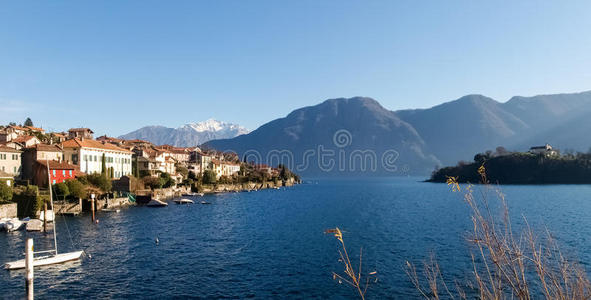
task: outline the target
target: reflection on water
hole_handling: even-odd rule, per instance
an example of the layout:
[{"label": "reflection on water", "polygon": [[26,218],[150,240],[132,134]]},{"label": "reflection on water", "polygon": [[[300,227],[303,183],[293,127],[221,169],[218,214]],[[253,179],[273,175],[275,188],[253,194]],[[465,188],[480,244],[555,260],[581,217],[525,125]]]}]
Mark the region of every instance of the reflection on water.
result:
[{"label": "reflection on water", "polygon": [[[35,268],[35,287],[38,298],[164,298],[177,297],[282,298],[352,298],[355,292],[334,282],[331,277],[331,271],[340,269],[337,259],[338,246],[333,238],[323,234],[325,229],[337,226],[343,229],[350,251],[355,254],[363,245],[364,265],[379,272],[379,280],[367,293],[368,298],[394,297],[404,299],[418,296],[404,273],[404,261],[421,261],[432,251],[436,252],[443,271],[452,279],[470,276],[470,259],[465,235],[470,229],[469,213],[459,194],[449,192],[447,185],[418,182],[420,178],[405,179],[319,180],[319,184],[310,184],[279,190],[211,195],[195,199],[197,203],[203,199],[213,205],[171,205],[161,208],[134,207],[115,212],[97,212],[99,224],[92,224],[89,215],[58,218],[58,240],[60,252],[84,250],[93,257],[61,265]],[[508,186],[502,188],[517,221],[523,213],[534,226],[547,225],[569,252],[588,263],[591,244],[591,205],[587,198],[591,191],[590,186]],[[51,249],[54,240],[51,234],[21,232],[0,234],[0,263],[21,259],[26,237],[34,237],[36,250]],[[9,272],[2,270],[0,274],[0,288],[5,298],[21,298],[24,294],[24,271]]]}]

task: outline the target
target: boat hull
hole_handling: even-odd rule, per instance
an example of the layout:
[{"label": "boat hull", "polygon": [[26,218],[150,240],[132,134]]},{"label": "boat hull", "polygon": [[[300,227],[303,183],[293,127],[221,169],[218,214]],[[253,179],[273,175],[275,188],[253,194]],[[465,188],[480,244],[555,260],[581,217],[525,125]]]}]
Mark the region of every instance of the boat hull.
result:
[{"label": "boat hull", "polygon": [[[80,259],[84,251],[76,251],[74,252],[64,253],[53,256],[45,257],[38,258],[33,261],[33,266],[35,267],[39,266],[43,266],[62,263],[66,262]],[[4,267],[5,269],[10,270],[22,269],[25,268],[25,260],[23,259],[17,261],[6,263]]]}]

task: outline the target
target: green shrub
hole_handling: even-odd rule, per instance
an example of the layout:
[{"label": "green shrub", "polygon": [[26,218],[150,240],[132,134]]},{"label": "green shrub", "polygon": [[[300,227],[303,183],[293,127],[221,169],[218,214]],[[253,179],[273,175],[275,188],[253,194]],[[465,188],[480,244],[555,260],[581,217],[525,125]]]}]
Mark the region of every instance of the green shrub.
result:
[{"label": "green shrub", "polygon": [[13,197],[13,192],[12,187],[3,182],[0,182],[0,203],[6,203],[11,201]]},{"label": "green shrub", "polygon": [[203,183],[206,184],[214,184],[217,182],[216,173],[215,171],[211,170],[206,170],[203,175]]},{"label": "green shrub", "polygon": [[163,184],[164,183],[162,178],[152,177],[144,177],[143,179],[142,177],[143,184],[153,190],[156,189],[162,188]]},{"label": "green shrub", "polygon": [[162,179],[162,186],[163,188],[167,188],[171,187],[175,185],[175,180],[167,173],[165,172],[160,174],[160,178]]},{"label": "green shrub", "polygon": [[103,192],[105,193],[111,191],[112,187],[112,183],[110,179],[109,179],[103,175],[95,173],[96,174],[91,174],[86,176],[87,179],[90,184],[99,189]]},{"label": "green shrub", "polygon": [[14,194],[13,199],[14,202],[17,202],[17,214],[19,218],[32,217],[32,218],[36,217],[37,210],[38,212],[43,204],[43,200],[48,200],[48,195],[42,198],[39,194],[38,187],[33,185],[28,185],[24,190],[19,193]]},{"label": "green shrub", "polygon": [[62,182],[63,183],[58,183],[53,185],[52,187],[53,193],[56,197],[56,199],[63,200],[68,196],[70,195],[70,191],[68,186],[67,184]]},{"label": "green shrub", "polygon": [[85,198],[87,193],[86,194],[86,189],[85,185],[78,180],[68,180],[70,181],[66,181],[67,186],[69,190],[70,195],[74,198],[77,199]]}]

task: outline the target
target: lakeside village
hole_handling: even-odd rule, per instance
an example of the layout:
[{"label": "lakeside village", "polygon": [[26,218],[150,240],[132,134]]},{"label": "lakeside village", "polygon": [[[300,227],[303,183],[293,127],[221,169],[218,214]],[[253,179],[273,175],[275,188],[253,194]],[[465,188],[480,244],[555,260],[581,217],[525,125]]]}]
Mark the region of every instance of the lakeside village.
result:
[{"label": "lakeside village", "polygon": [[[206,193],[239,192],[287,186],[300,183],[299,177],[281,164],[273,168],[267,165],[241,161],[235,153],[225,153],[197,147],[175,147],[168,145],[155,145],[143,140],[126,140],[103,136],[94,139],[92,130],[88,128],[73,128],[65,132],[47,132],[43,129],[32,126],[32,122],[28,118],[23,127],[13,123],[7,126],[0,126],[0,223],[0,227],[9,230],[10,221],[27,218],[33,219],[46,217],[50,221],[54,213],[76,215],[83,211],[112,210],[116,207],[133,204],[149,204],[154,201],[166,204],[165,200],[181,196],[201,196]],[[49,198],[49,184],[52,185],[54,207],[47,207]]]}]

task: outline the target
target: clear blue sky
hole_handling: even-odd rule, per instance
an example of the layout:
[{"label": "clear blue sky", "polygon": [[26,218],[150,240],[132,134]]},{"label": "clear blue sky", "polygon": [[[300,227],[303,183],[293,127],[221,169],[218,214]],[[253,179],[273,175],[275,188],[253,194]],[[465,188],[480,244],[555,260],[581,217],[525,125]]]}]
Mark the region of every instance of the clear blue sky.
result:
[{"label": "clear blue sky", "polygon": [[481,93],[503,102],[514,96],[591,90],[591,1],[348,1],[291,1],[3,1],[0,7],[0,123],[23,122],[28,115],[43,128],[61,130],[76,126],[91,127],[99,134],[119,135],[146,125],[158,124],[172,127],[212,117],[241,124],[252,129],[302,106],[313,105],[331,97],[371,96],[390,109],[429,107],[471,93]]}]

